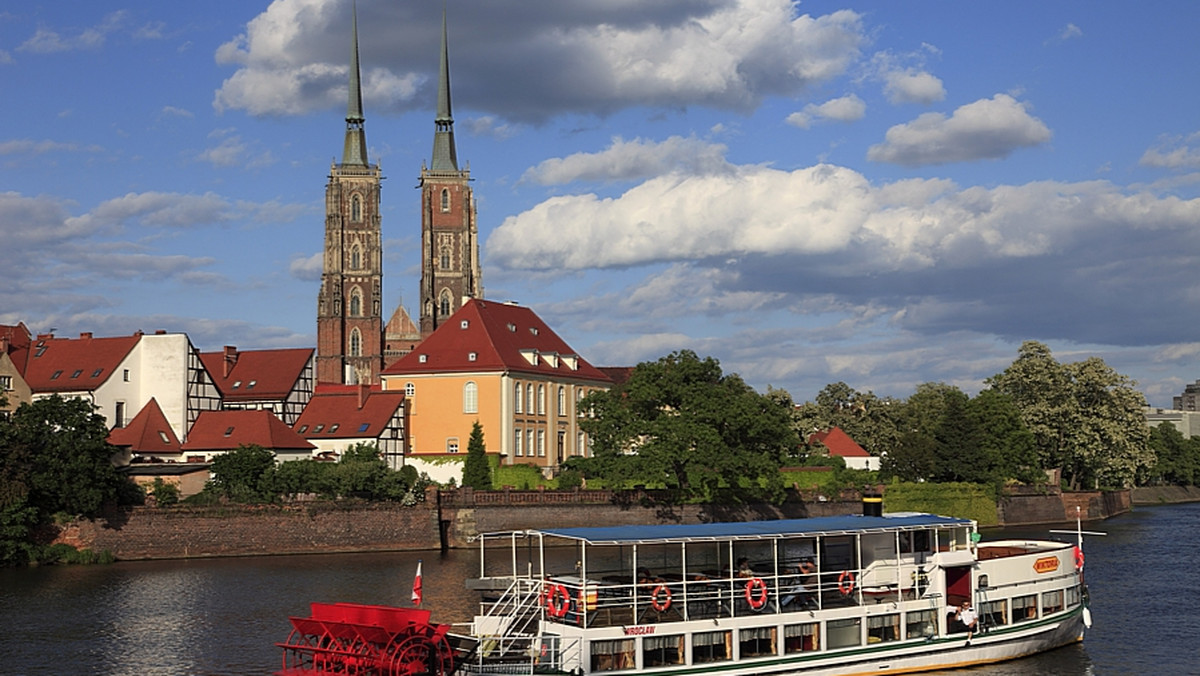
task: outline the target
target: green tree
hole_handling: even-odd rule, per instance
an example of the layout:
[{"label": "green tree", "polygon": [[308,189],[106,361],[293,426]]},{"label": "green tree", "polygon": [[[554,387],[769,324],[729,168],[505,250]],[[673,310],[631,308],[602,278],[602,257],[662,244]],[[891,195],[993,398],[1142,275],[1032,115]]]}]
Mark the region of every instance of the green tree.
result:
[{"label": "green tree", "polygon": [[971,400],[966,412],[973,420],[977,432],[976,441],[994,481],[1015,480],[1026,483],[1045,482],[1045,476],[1039,465],[1036,445],[1034,437],[1022,420],[1019,411],[1009,396],[988,388]]},{"label": "green tree", "polygon": [[336,493],[341,496],[373,500],[398,500],[403,497],[408,488],[399,472],[392,471],[387,466],[375,444],[362,443],[356,444],[345,450],[332,472],[331,482]]},{"label": "green tree", "polygon": [[235,449],[217,456],[211,462],[209,488],[218,494],[236,502],[250,503],[269,502],[276,496],[273,473],[275,462],[274,453],[257,445],[242,445]]},{"label": "green tree", "polygon": [[1156,455],[1156,464],[1146,471],[1145,484],[1195,485],[1200,479],[1200,438],[1186,438],[1174,425],[1164,422],[1151,429],[1149,445]]},{"label": "green tree", "polygon": [[1011,397],[1036,442],[1040,464],[1044,469],[1061,468],[1064,481],[1073,489],[1100,486],[1130,486],[1140,473],[1154,465],[1154,455],[1149,446],[1149,428],[1144,419],[1145,400],[1131,379],[1114,371],[1102,359],[1095,357],[1065,365],[1058,363],[1046,346],[1035,341],[1026,341],[1020,348],[1017,358],[1009,368],[985,381],[994,389]]},{"label": "green tree", "polygon": [[473,425],[468,444],[468,453],[464,463],[462,481],[462,485],[477,490],[491,490],[493,487],[492,472],[487,458],[482,425],[476,420]]},{"label": "green tree", "polygon": [[842,381],[824,387],[813,402],[807,402],[795,408],[793,415],[796,429],[804,443],[813,432],[838,426],[872,455],[882,455],[896,446],[904,429],[899,423],[903,410],[903,402],[888,398],[881,398],[871,392],[860,393]]},{"label": "green tree", "polygon": [[782,498],[781,462],[798,448],[799,440],[792,426],[791,411],[771,398],[757,393],[735,374],[723,375],[719,363],[711,357],[702,359],[690,351],[679,351],[653,362],[639,363],[626,383],[611,390],[591,393],[580,404],[580,412],[588,415],[580,423],[594,441],[595,457],[577,464],[587,473],[615,483],[625,479],[648,485],[663,485],[689,500],[710,500],[720,488],[737,488],[748,496]]},{"label": "green tree", "polygon": [[889,480],[894,478],[907,482],[922,482],[930,479],[934,476],[937,453],[937,445],[934,439],[919,432],[913,431],[902,435],[896,446],[882,457],[880,468],[881,479]]},{"label": "green tree", "polygon": [[153,483],[151,492],[155,499],[156,504],[161,507],[170,506],[178,503],[180,494],[179,487],[175,484],[166,482],[160,477],[156,477]]}]

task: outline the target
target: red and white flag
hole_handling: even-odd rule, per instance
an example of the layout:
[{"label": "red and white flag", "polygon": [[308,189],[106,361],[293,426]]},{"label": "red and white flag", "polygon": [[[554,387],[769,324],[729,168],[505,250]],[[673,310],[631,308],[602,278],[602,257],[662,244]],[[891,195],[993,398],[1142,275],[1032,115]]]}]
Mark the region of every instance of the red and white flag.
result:
[{"label": "red and white flag", "polygon": [[411,599],[414,605],[419,606],[422,601],[422,582],[421,561],[419,560],[413,584]]}]

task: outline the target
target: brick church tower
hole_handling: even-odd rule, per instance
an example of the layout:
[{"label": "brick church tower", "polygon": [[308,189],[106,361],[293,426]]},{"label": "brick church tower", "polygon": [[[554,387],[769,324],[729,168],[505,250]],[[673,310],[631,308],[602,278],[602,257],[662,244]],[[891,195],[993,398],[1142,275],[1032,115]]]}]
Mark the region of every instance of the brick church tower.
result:
[{"label": "brick church tower", "polygon": [[348,108],[342,161],[332,165],[326,190],[326,208],[323,270],[318,300],[316,372],[318,383],[378,383],[383,362],[382,277],[382,246],[380,208],[381,171],[379,165],[368,163],[359,69],[357,19],[355,14],[353,22],[353,44],[350,69]]},{"label": "brick church tower", "polygon": [[427,336],[469,299],[483,297],[475,205],[471,188],[469,168],[459,170],[454,139],[450,94],[446,17],[443,11],[441,52],[434,143],[430,166],[422,165],[420,176],[422,227],[422,254],[419,327],[422,336]]}]

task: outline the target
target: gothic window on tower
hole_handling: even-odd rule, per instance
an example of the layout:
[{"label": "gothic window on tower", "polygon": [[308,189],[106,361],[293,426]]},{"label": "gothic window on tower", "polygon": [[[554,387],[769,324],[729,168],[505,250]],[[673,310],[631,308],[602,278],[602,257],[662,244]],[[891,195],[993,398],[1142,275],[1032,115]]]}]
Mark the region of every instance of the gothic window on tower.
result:
[{"label": "gothic window on tower", "polygon": [[361,316],[362,312],[362,299],[360,289],[354,288],[351,293],[349,314],[353,317]]},{"label": "gothic window on tower", "polygon": [[451,314],[450,295],[448,291],[443,291],[440,300],[440,316],[445,317],[449,316]]},{"label": "gothic window on tower", "polygon": [[360,222],[362,219],[362,208],[361,197],[355,193],[351,200],[351,222]]},{"label": "gothic window on tower", "polygon": [[361,342],[361,336],[357,328],[351,331],[349,339],[349,355],[354,357],[361,356],[362,347]]},{"label": "gothic window on tower", "polygon": [[448,189],[443,188],[441,192],[441,212],[448,212],[450,209],[450,197]]},{"label": "gothic window on tower", "polygon": [[443,247],[440,252],[439,261],[440,269],[445,270],[450,269],[451,263],[450,265],[451,258],[450,249],[447,247]]},{"label": "gothic window on tower", "polygon": [[350,260],[350,268],[353,270],[361,269],[361,252],[359,247],[356,243],[351,249]]}]

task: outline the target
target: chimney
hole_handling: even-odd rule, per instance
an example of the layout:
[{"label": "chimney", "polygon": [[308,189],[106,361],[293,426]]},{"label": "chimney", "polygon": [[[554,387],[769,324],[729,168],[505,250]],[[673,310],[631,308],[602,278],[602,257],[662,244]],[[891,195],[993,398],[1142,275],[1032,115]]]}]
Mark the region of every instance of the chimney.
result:
[{"label": "chimney", "polygon": [[79,336],[80,339],[92,339],[94,333],[90,332],[81,332]]},{"label": "chimney", "polygon": [[228,346],[224,346],[223,363],[223,378],[228,378],[233,368],[236,364],[238,358],[238,354],[236,346]]},{"label": "chimney", "polygon": [[357,387],[357,407],[360,411],[364,406],[365,402],[369,394],[370,386],[366,383],[360,382]]}]

